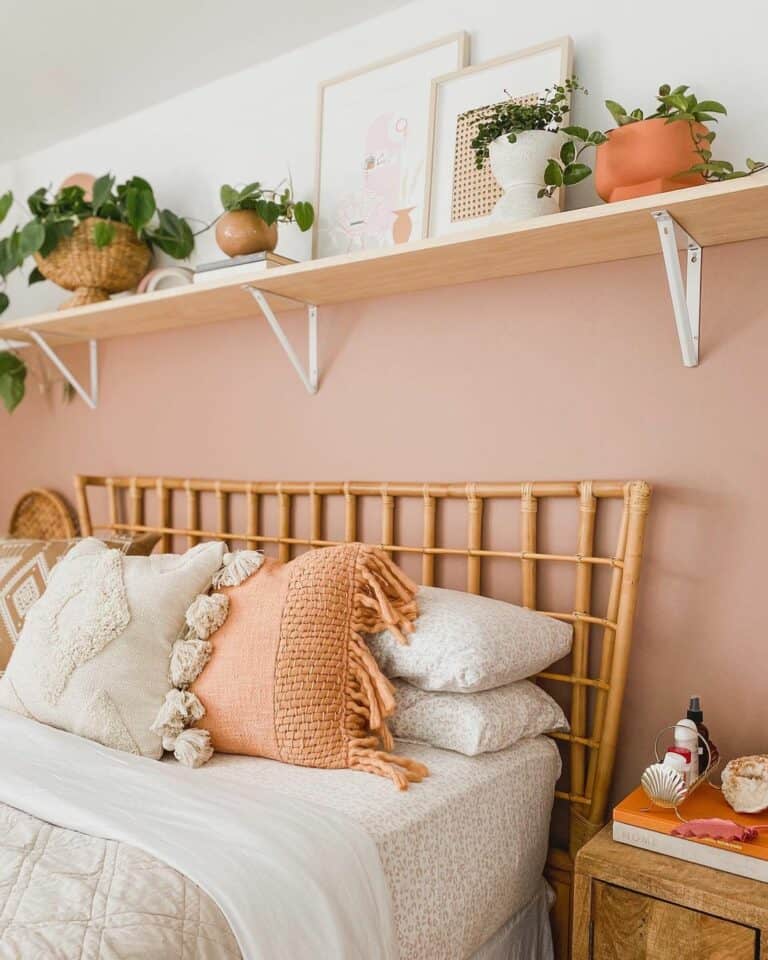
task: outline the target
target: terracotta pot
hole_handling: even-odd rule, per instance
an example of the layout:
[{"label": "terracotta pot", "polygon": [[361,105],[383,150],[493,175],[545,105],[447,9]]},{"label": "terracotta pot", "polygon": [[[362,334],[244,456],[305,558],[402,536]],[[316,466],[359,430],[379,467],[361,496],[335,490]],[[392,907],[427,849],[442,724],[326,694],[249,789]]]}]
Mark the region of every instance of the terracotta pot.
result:
[{"label": "terracotta pot", "polygon": [[705,183],[705,179],[698,173],[676,176],[701,160],[695,152],[692,133],[707,133],[707,128],[700,124],[693,124],[693,132],[687,122],[679,121],[668,123],[662,118],[655,118],[625,125],[608,132],[608,141],[596,149],[595,185],[598,194],[606,203],[675,190]]},{"label": "terracotta pot", "polygon": [[111,294],[134,289],[147,271],[152,255],[148,245],[140,239],[129,225],[109,221],[114,233],[113,242],[99,249],[92,241],[93,226],[102,221],[98,218],[88,218],[80,223],[69,237],[61,239],[54,250],[46,258],[37,253],[34,257],[40,272],[48,279],[67,290],[74,291],[75,295],[60,305],[59,310],[107,300]]},{"label": "terracotta pot", "polygon": [[225,254],[232,257],[275,250],[278,239],[278,231],[277,224],[268,225],[255,211],[248,210],[226,212],[217,222],[215,234],[218,245]]}]

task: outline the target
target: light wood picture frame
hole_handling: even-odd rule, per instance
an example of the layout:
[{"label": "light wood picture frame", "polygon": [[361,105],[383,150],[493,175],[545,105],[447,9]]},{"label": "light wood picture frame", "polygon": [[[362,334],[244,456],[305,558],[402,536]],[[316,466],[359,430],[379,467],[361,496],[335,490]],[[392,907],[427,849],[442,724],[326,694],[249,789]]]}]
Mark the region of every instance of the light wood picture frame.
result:
[{"label": "light wood picture frame", "polygon": [[315,187],[316,218],[312,238],[312,258],[369,249],[381,249],[425,235],[424,187],[429,164],[431,82],[434,77],[465,66],[469,59],[469,35],[463,30],[319,84],[318,94]]},{"label": "light wood picture frame", "polygon": [[[501,194],[487,163],[482,170],[477,170],[470,144],[475,131],[461,116],[468,111],[474,111],[478,121],[484,112],[509,95],[521,102],[537,97],[555,83],[562,83],[573,71],[573,44],[570,37],[565,36],[435,78],[432,82],[430,109],[429,169],[425,181],[426,236],[430,237],[481,228],[489,224],[490,209]],[[559,205],[563,208],[564,190],[559,190]]]}]

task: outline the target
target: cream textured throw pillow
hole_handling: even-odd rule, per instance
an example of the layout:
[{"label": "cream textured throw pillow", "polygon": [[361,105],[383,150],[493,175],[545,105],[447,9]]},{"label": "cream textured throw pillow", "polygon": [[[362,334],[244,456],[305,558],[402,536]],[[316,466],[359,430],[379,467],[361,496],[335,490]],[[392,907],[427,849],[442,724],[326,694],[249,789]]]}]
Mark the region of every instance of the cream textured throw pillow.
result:
[{"label": "cream textured throw pillow", "polygon": [[162,737],[151,728],[171,686],[168,666],[173,645],[185,627],[185,614],[197,595],[209,589],[213,575],[221,565],[225,546],[216,542],[202,544],[181,555],[128,556],[92,538],[80,542],[54,567],[45,594],[31,607],[4,676],[0,680],[0,706],[113,748],[158,759],[162,754]]},{"label": "cream textured throw pillow", "polygon": [[404,678],[422,690],[472,692],[490,689],[532,676],[563,657],[571,650],[572,627],[568,624],[515,605],[481,596],[434,587],[421,587],[416,598],[420,613],[406,647],[385,631],[368,639],[371,650],[386,676]]},{"label": "cream textured throw pillow", "polygon": [[542,689],[526,679],[491,690],[471,694],[423,691],[404,681],[396,680],[394,684],[397,708],[390,722],[391,733],[398,739],[419,742],[473,756],[506,748],[525,738],[535,737],[548,732],[569,730],[568,722],[559,705]]}]

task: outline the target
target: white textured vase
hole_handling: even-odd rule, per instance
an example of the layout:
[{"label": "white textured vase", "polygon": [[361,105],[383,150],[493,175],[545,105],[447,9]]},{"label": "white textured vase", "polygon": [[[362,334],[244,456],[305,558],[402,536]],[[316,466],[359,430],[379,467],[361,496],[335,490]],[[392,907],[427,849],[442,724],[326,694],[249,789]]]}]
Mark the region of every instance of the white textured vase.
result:
[{"label": "white textured vase", "polygon": [[538,130],[519,133],[515,142],[510,144],[505,135],[492,142],[489,147],[490,166],[494,176],[504,192],[491,213],[491,219],[495,221],[521,220],[558,212],[559,208],[556,197],[537,197],[538,192],[544,187],[544,172],[549,158],[559,158],[560,149],[567,138],[562,133]]}]

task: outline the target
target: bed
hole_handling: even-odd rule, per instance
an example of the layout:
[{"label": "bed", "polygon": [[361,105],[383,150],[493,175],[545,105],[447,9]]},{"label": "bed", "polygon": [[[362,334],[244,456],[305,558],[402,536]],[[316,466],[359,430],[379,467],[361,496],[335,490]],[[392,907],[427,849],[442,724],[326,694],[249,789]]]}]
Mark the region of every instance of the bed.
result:
[{"label": "bed", "polygon": [[[541,682],[565,690],[572,732],[558,735],[560,750],[550,738],[529,739],[497,753],[473,758],[408,743],[408,754],[427,763],[433,776],[402,796],[386,781],[349,771],[312,770],[251,758],[219,756],[195,775],[202,794],[220,798],[259,786],[259,800],[277,811],[322,809],[350,842],[349,876],[372,851],[376,862],[365,875],[385,881],[350,920],[339,897],[339,926],[358,923],[370,909],[369,934],[377,912],[387,911],[396,954],[403,958],[520,958],[552,955],[546,923],[551,894],[542,881],[543,868],[559,899],[553,913],[558,955],[566,956],[571,855],[603,824],[627,665],[649,493],[645,483],[590,482],[501,484],[245,483],[158,478],[78,477],[76,486],[82,532],[160,532],[165,550],[213,537],[273,551],[283,560],[300,550],[359,539],[377,541],[425,584],[455,585],[541,609],[538,596],[555,597],[562,584],[539,574],[551,565],[571,572],[571,609],[543,611],[574,623],[574,649],[568,664],[546,672]],[[0,957],[177,956],[195,958],[240,957],[234,909],[206,893],[206,873],[188,851],[177,854],[142,834],[141,818],[110,813],[109,801],[88,816],[75,809],[68,819],[53,793],[36,805],[26,800],[37,770],[0,789],[0,881]],[[539,505],[576,503],[575,549],[549,548],[540,532]],[[551,807],[555,796],[570,808],[566,849],[548,848]],[[3,761],[13,773],[28,762],[20,751]],[[606,535],[597,523],[598,506],[614,532],[608,548]],[[103,757],[82,756],[84,769],[92,762],[98,783]],[[498,510],[518,502],[517,525]],[[61,748],[43,743],[53,765]],[[160,946],[130,941],[157,935]],[[372,943],[357,955],[378,956]],[[125,937],[128,947],[104,947]],[[186,522],[175,522],[182,501]],[[500,573],[514,567],[516,579]],[[310,855],[322,860],[320,845]]]}]

